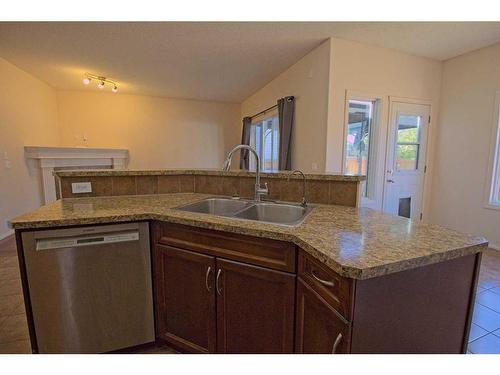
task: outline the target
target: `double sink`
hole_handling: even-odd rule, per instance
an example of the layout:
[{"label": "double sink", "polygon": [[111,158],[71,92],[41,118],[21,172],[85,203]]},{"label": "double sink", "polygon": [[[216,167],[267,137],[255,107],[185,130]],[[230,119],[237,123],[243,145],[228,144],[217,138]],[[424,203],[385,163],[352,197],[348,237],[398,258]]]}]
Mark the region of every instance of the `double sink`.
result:
[{"label": "double sink", "polygon": [[311,205],[304,206],[278,202],[259,202],[236,198],[232,198],[214,197],[178,207],[176,209],[183,211],[235,218],[291,226],[299,225],[313,209]]}]

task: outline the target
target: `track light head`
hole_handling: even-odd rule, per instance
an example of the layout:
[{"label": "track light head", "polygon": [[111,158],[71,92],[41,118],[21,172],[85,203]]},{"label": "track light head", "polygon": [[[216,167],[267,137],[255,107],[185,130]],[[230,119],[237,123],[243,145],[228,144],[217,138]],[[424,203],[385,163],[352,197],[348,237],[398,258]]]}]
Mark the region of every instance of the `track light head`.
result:
[{"label": "track light head", "polygon": [[82,80],[84,85],[89,85],[89,83],[93,80],[97,82],[97,86],[101,91],[105,86],[107,84],[108,84],[112,87],[111,90],[115,94],[118,90],[118,84],[117,82],[102,76],[95,75],[87,72],[84,76],[83,80]]}]

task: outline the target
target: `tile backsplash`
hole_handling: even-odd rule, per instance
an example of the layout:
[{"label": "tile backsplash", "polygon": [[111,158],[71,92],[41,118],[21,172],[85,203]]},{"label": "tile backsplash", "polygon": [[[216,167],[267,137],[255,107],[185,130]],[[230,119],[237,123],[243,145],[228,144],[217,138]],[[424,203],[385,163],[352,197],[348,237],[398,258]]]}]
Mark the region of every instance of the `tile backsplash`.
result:
[{"label": "tile backsplash", "polygon": [[[137,195],[152,194],[181,193],[193,192],[218,195],[237,196],[245,198],[250,198],[254,196],[255,178],[248,177],[205,175],[147,175],[125,176],[67,176],[60,177],[60,193],[62,198],[70,198],[98,196]],[[313,203],[332,204],[348,206],[357,206],[359,194],[359,181],[306,180],[306,201]],[[302,180],[295,178],[289,181],[285,178],[268,178],[262,177],[261,184],[267,183],[269,191],[267,198],[277,200],[299,202],[302,198]],[[73,194],[71,190],[71,184],[77,182],[92,182],[92,193]]]}]

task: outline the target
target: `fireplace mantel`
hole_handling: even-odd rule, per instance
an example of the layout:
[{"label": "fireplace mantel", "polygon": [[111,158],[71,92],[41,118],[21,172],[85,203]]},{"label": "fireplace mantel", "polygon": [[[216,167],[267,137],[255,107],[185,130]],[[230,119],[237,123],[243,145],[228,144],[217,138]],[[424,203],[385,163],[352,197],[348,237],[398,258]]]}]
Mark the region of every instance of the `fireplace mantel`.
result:
[{"label": "fireplace mantel", "polygon": [[41,170],[43,193],[45,204],[57,200],[55,180],[53,174],[54,170],[58,169],[87,168],[100,168],[125,169],[128,161],[128,149],[122,149],[93,148],[77,147],[56,147],[24,146],[25,158],[29,160],[34,160],[36,164]]}]

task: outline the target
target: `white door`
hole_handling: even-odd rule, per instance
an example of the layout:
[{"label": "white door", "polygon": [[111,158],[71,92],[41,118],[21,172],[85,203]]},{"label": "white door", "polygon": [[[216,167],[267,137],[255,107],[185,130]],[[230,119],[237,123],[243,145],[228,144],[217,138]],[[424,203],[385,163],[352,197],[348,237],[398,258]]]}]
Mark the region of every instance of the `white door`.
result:
[{"label": "white door", "polygon": [[384,211],[392,214],[406,217],[416,220],[421,220],[424,175],[425,169],[427,135],[430,118],[430,106],[426,105],[397,102],[391,102],[389,127],[384,195]]}]

